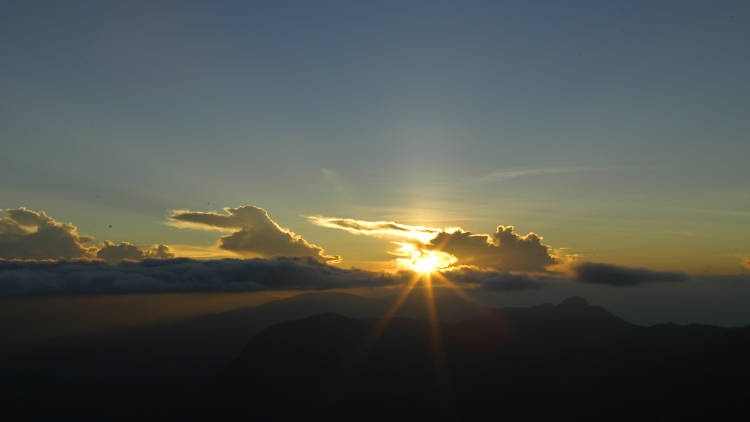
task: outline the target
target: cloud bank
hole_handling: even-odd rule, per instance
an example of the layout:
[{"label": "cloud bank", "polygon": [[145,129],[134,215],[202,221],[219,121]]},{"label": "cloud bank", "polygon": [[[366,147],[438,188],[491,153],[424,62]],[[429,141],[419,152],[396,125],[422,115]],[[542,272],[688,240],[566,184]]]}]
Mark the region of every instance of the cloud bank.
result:
[{"label": "cloud bank", "polygon": [[468,266],[460,266],[447,270],[441,271],[441,274],[450,281],[460,285],[478,285],[480,288],[491,291],[503,291],[508,292],[513,291],[534,290],[544,287],[543,281],[549,279],[546,277],[536,277],[525,274],[515,274],[506,272],[492,271],[484,271]]},{"label": "cloud bank", "polygon": [[310,257],[297,258],[197,260],[184,258],[135,261],[125,261],[117,265],[110,265],[100,261],[83,260],[75,261],[18,261],[0,260],[0,296],[7,297],[57,295],[113,294],[184,292],[239,292],[273,290],[320,290],[361,287],[377,287],[403,283],[404,277],[398,274],[382,273],[353,269],[343,269],[326,264]]},{"label": "cloud bank", "polygon": [[671,272],[655,271],[643,268],[630,268],[608,264],[596,263],[581,263],[573,267],[575,277],[578,281],[586,283],[611,285],[616,286],[632,286],[645,283],[662,282],[679,282],[688,280],[689,278],[686,274],[677,272]]},{"label": "cloud bank", "polygon": [[258,207],[248,205],[235,208],[224,208],[225,213],[180,211],[174,211],[170,217],[173,226],[187,228],[194,228],[224,230],[233,230],[232,234],[219,238],[219,248],[248,257],[311,257],[324,261],[334,262],[339,261],[341,257],[325,255],[322,247],[310,243],[298,235],[280,226],[272,220],[266,210]]}]

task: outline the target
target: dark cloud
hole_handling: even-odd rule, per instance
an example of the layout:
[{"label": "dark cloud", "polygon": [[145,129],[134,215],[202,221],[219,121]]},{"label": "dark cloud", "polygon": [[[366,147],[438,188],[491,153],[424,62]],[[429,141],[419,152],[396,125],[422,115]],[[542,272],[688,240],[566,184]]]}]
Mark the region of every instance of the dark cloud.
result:
[{"label": "dark cloud", "polygon": [[484,289],[492,291],[517,291],[537,289],[541,288],[545,285],[541,281],[546,279],[546,277],[535,277],[525,274],[515,274],[506,272],[490,271],[484,271],[474,268],[465,266],[461,266],[445,271],[441,271],[441,274],[449,280],[458,284],[475,284]]},{"label": "dark cloud", "polygon": [[79,235],[76,227],[69,223],[60,223],[51,218],[43,211],[36,212],[22,207],[18,208],[1,209],[7,216],[0,219],[0,258],[15,259],[68,259],[89,257],[95,248],[85,246],[86,243],[90,242],[94,239],[88,236]]},{"label": "dark cloud", "polygon": [[117,264],[126,260],[137,261],[149,258],[154,259],[164,259],[173,258],[176,256],[167,245],[161,244],[155,245],[145,251],[128,242],[121,242],[119,245],[109,241],[105,241],[97,252],[96,257],[105,261],[111,264]]},{"label": "dark cloud", "polygon": [[339,256],[328,256],[324,254],[324,249],[319,246],[310,243],[294,233],[281,227],[271,219],[266,210],[253,206],[245,206],[236,208],[225,208],[226,214],[207,212],[176,211],[169,217],[179,226],[221,229],[231,229],[236,231],[229,235],[221,237],[219,243],[219,248],[246,256],[275,257],[312,257],[326,261],[339,261]]},{"label": "dark cloud", "polygon": [[425,246],[427,249],[440,250],[454,255],[461,264],[473,265],[481,267],[489,267],[503,271],[545,271],[546,267],[558,263],[550,254],[550,248],[542,243],[542,238],[534,233],[530,233],[523,237],[514,232],[514,227],[499,225],[495,233],[491,235],[483,234],[475,234],[461,230],[450,232],[442,231]]},{"label": "dark cloud", "polygon": [[617,286],[630,286],[644,283],[659,282],[674,282],[685,281],[689,278],[685,273],[655,271],[643,268],[631,268],[618,266],[609,264],[593,263],[581,263],[573,267],[575,278],[579,281],[587,283],[612,285]]},{"label": "dark cloud", "polygon": [[117,265],[110,265],[102,261],[94,260],[64,261],[32,261],[0,260],[0,296],[107,294],[180,292],[227,292],[277,290],[319,290],[361,287],[377,287],[403,283],[404,275],[365,271],[356,269],[343,269],[326,264],[310,257],[282,258],[268,259],[229,259],[200,261],[184,258],[156,260],[125,261]]}]

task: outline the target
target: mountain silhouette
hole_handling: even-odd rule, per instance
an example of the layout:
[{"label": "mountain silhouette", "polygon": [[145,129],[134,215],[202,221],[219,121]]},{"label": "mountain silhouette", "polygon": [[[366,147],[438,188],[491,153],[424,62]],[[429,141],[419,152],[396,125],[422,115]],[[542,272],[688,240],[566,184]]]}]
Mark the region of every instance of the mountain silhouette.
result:
[{"label": "mountain silhouette", "polygon": [[442,340],[437,353],[429,321],[395,317],[376,342],[369,341],[378,320],[349,318],[338,314],[326,313],[269,327],[251,340],[238,358],[223,371],[221,397],[256,397],[264,410],[283,409],[305,410],[323,408],[346,412],[367,408],[373,412],[399,409],[404,412],[465,415],[487,411],[526,412],[574,409],[578,412],[620,408],[670,412],[674,415],[709,409],[727,409],[744,402],[748,395],[746,380],[750,373],[746,358],[750,348],[750,328],[732,329],[698,325],[682,326],[667,324],[650,327],[635,326],[580,298],[569,298],[558,305],[498,309],[475,319],[440,324]]},{"label": "mountain silhouette", "polygon": [[558,415],[567,414],[614,417],[627,414],[684,416],[743,407],[748,397],[750,327],[729,328],[701,325],[662,324],[648,327],[634,325],[576,296],[556,304],[496,309],[482,308],[454,296],[440,294],[436,299],[441,323],[428,320],[424,296],[414,293],[383,329],[381,317],[393,306],[394,297],[369,298],[337,293],[304,294],[255,307],[208,315],[177,322],[57,339],[27,353],[3,360],[2,389],[9,403],[26,403],[36,397],[45,397],[59,408],[87,405],[169,409],[170,416],[222,409],[251,417],[283,416],[314,411],[345,417],[354,415],[385,416],[394,415],[470,417],[491,413],[497,415]]}]

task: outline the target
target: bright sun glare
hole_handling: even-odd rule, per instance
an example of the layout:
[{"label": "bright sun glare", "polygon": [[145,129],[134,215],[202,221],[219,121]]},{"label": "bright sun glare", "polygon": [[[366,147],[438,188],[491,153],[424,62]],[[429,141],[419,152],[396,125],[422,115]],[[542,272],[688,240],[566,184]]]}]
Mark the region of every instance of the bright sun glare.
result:
[{"label": "bright sun glare", "polygon": [[398,260],[414,271],[419,273],[426,274],[442,269],[447,268],[456,261],[455,257],[445,252],[425,250],[421,250],[410,244],[401,244],[400,253],[405,257]]}]

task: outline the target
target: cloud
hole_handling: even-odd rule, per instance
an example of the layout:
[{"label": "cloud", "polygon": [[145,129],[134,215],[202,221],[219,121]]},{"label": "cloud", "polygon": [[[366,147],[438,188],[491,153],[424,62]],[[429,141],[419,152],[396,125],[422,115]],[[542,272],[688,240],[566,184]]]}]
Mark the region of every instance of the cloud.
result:
[{"label": "cloud", "polygon": [[747,269],[750,270],[750,257],[744,257],[741,261],[742,265]]},{"label": "cloud", "polygon": [[344,230],[354,234],[394,239],[401,246],[406,241],[421,250],[441,251],[455,256],[460,264],[474,265],[504,271],[545,271],[546,267],[559,262],[550,254],[550,248],[542,243],[543,238],[532,232],[524,236],[514,233],[514,226],[498,226],[495,234],[474,234],[456,227],[443,229],[408,225],[385,221],[369,221],[346,218],[333,218],[313,216],[307,218],[314,224],[324,227]]},{"label": "cloud", "polygon": [[16,208],[0,209],[8,216],[0,218],[0,258],[15,259],[69,259],[86,257],[90,256],[94,249],[84,244],[93,241],[91,237],[78,234],[77,227],[69,223],[60,223],[51,218],[43,211],[36,212],[22,207]]},{"label": "cloud", "polygon": [[442,230],[421,226],[413,226],[385,221],[373,221],[359,220],[347,218],[333,218],[318,216],[311,216],[307,219],[314,224],[323,227],[344,230],[353,234],[371,236],[399,240],[409,240],[414,241],[427,242]]},{"label": "cloud", "polygon": [[486,290],[493,291],[515,291],[532,290],[541,288],[545,285],[541,280],[545,280],[549,277],[536,277],[526,274],[515,274],[506,272],[490,271],[485,271],[469,266],[460,266],[449,270],[441,271],[442,275],[452,282],[463,285],[474,284]]},{"label": "cloud", "polygon": [[565,166],[559,167],[533,168],[518,168],[506,169],[494,171],[486,175],[479,179],[480,182],[503,181],[526,176],[537,176],[584,172],[605,170],[605,168],[597,167]]},{"label": "cloud", "polygon": [[475,265],[481,267],[489,267],[504,271],[545,271],[546,267],[558,263],[550,254],[550,248],[542,243],[542,238],[534,233],[530,233],[524,236],[514,233],[514,227],[499,225],[495,234],[475,234],[461,230],[450,232],[441,231],[424,248],[443,251],[455,256],[461,264]]},{"label": "cloud", "polygon": [[224,208],[225,214],[209,212],[174,211],[170,217],[173,226],[182,227],[224,230],[234,230],[230,235],[220,237],[219,248],[248,257],[312,257],[325,261],[338,261],[341,257],[325,255],[322,247],[309,243],[298,235],[280,226],[271,219],[267,211],[261,208],[253,206],[244,206],[236,208]]},{"label": "cloud", "polygon": [[281,257],[269,259],[259,258],[251,259],[194,260],[186,258],[134,261],[125,261],[117,265],[110,265],[97,260],[59,261],[30,261],[0,260],[0,297],[55,295],[111,294],[182,292],[228,292],[278,290],[320,290],[362,287],[377,287],[403,283],[404,275],[334,267],[311,257],[288,258]]},{"label": "cloud", "polygon": [[686,274],[678,272],[669,272],[655,271],[643,268],[631,268],[618,266],[609,264],[593,263],[581,263],[573,267],[573,271],[577,280],[585,283],[602,284],[617,286],[631,286],[644,283],[661,282],[676,282],[685,281],[689,278]]},{"label": "cloud", "polygon": [[123,242],[116,244],[109,241],[105,241],[97,252],[96,257],[105,261],[111,264],[117,264],[126,260],[137,261],[149,258],[152,259],[166,259],[175,257],[175,253],[167,245],[161,244],[155,245],[148,249],[143,250],[128,242]]},{"label": "cloud", "polygon": [[151,259],[166,259],[175,258],[176,254],[168,245],[162,244],[157,244],[152,246],[152,247],[145,251],[145,257]]}]

